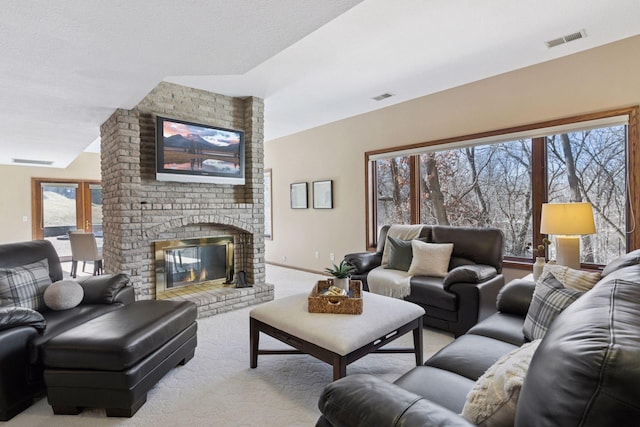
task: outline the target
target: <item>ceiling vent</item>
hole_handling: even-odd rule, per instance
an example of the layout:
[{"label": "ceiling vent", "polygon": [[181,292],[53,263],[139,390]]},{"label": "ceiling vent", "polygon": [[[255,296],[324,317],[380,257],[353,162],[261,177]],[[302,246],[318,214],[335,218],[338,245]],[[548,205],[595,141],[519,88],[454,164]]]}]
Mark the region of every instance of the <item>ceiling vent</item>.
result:
[{"label": "ceiling vent", "polygon": [[586,32],[583,28],[582,30],[545,42],[546,46],[550,48],[570,42],[584,38],[587,36]]},{"label": "ceiling vent", "polygon": [[51,161],[40,160],[22,159],[17,159],[15,158],[11,160],[13,163],[20,164],[32,165],[49,166],[51,165],[55,162]]},{"label": "ceiling vent", "polygon": [[393,96],[393,94],[388,93],[384,93],[382,94],[372,98],[373,100],[380,101]]}]

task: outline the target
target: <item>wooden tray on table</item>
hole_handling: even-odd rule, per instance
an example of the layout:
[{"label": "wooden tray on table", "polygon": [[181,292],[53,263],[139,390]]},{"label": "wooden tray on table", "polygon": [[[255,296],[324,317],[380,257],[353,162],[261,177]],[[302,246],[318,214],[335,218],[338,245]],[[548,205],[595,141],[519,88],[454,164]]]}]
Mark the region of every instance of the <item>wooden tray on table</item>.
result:
[{"label": "wooden tray on table", "polygon": [[354,314],[362,314],[363,307],[362,294],[362,282],[357,280],[350,280],[350,290],[349,295],[340,296],[332,295],[323,295],[324,292],[328,290],[331,284],[325,280],[322,280],[317,282],[308,298],[308,311],[312,313]]}]

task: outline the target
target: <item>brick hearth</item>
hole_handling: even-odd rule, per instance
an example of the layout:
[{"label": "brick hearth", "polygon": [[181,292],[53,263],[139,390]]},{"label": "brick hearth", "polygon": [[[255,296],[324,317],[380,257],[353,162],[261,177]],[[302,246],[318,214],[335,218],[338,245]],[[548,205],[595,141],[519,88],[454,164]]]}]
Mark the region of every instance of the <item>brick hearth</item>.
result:
[{"label": "brick hearth", "polygon": [[169,296],[162,299],[173,300],[186,300],[195,302],[198,306],[198,317],[205,317],[245,307],[274,299],[274,286],[271,284],[256,284],[249,288],[219,287],[204,288],[195,292],[183,292],[177,291],[175,296]]}]

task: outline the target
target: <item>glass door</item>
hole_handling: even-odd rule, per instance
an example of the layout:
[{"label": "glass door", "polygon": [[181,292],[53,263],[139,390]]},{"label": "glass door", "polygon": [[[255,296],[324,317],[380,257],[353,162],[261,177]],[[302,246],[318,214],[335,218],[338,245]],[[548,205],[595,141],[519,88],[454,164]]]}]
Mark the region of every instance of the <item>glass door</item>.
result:
[{"label": "glass door", "polygon": [[96,242],[99,249],[102,249],[103,243],[103,237],[102,220],[103,216],[102,209],[102,189],[100,184],[94,183],[90,183],[88,186],[88,195],[87,199],[88,203],[85,203],[84,209],[86,210],[85,215],[85,231],[92,231],[96,237]]},{"label": "glass door", "polygon": [[88,210],[85,214],[85,225],[84,230],[93,232],[96,236],[102,237],[102,186],[99,184],[88,184],[89,191],[87,199],[89,203],[84,208]]},{"label": "glass door", "polygon": [[95,233],[98,240],[98,245],[102,247],[102,191],[100,183],[84,181],[62,181],[34,178],[32,183],[33,193],[32,207],[33,213],[32,235],[34,240],[45,239],[51,241],[62,261],[67,261],[71,259],[71,250],[68,237],[68,231],[77,230]]}]

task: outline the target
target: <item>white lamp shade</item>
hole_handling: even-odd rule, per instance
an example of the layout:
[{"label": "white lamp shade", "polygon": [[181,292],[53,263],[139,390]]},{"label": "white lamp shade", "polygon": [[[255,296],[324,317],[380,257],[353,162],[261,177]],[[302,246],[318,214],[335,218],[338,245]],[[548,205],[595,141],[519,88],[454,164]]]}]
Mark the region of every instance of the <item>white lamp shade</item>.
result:
[{"label": "white lamp shade", "polygon": [[594,234],[596,230],[594,221],[592,204],[588,203],[544,203],[542,207],[540,230],[541,234],[560,235],[579,235]]}]

